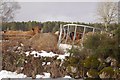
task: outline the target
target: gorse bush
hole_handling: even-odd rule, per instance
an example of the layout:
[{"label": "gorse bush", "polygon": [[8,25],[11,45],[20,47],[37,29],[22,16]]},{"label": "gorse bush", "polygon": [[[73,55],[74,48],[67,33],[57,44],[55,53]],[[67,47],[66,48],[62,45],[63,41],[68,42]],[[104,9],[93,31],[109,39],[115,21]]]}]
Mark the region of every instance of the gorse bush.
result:
[{"label": "gorse bush", "polygon": [[116,40],[117,41],[114,37],[109,36],[109,34],[107,33],[100,34],[96,33],[92,35],[89,35],[85,41],[84,42],[84,47],[88,49],[91,49],[92,53],[98,56],[99,57],[104,58],[104,59],[108,57],[109,56],[115,57],[118,50],[117,44]]},{"label": "gorse bush", "polygon": [[84,67],[90,69],[88,68],[97,69],[100,63],[97,59],[97,57],[93,56],[91,56],[87,58],[84,60]]},{"label": "gorse bush", "polygon": [[115,46],[116,44],[116,51],[115,55],[114,55],[118,62],[119,61],[120,63],[120,26],[116,29],[118,30],[115,30],[114,34],[115,34],[114,38],[116,42]]},{"label": "gorse bush", "polygon": [[84,43],[84,47],[90,49],[95,50],[100,44],[100,39],[101,41],[100,34],[94,34],[92,35],[88,35],[85,40]]}]

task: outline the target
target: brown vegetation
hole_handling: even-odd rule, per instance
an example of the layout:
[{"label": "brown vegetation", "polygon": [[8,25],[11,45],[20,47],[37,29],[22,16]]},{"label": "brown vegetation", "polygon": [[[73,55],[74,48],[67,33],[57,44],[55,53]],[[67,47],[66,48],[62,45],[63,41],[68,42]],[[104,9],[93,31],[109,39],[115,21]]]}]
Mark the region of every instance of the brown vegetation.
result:
[{"label": "brown vegetation", "polygon": [[[33,49],[38,50],[52,51],[57,50],[57,42],[58,40],[56,35],[51,33],[40,33],[42,34],[37,34],[30,39],[29,41],[30,44],[29,44]],[[26,43],[27,45],[28,43],[28,42]]]},{"label": "brown vegetation", "polygon": [[2,36],[3,40],[9,40],[22,39],[28,39],[35,35],[35,34],[40,33],[41,28],[39,27],[33,27],[35,28],[31,28],[33,29],[29,31],[16,31],[10,30],[2,32]]}]

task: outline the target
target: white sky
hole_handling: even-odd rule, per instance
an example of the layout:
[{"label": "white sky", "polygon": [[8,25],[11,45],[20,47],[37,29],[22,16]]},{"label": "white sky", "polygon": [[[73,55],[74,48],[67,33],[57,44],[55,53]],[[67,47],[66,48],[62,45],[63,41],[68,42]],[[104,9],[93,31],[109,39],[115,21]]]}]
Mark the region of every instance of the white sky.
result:
[{"label": "white sky", "polygon": [[[100,0],[90,0],[94,2],[89,2],[88,0],[84,0],[84,3],[83,0],[48,0],[50,1],[46,0],[29,0],[27,3],[27,0],[23,0],[25,1],[23,3],[22,0],[21,0],[20,1],[19,5],[20,3],[21,8],[16,14],[15,21],[43,21],[41,22],[48,21],[63,21],[78,22],[76,21],[81,22],[87,22],[85,23],[94,22],[98,22],[97,16],[96,14],[97,6]],[[77,2],[80,1],[82,2]],[[20,0],[18,0],[16,0],[18,1]],[[36,2],[37,1],[39,2]],[[58,1],[60,2],[57,2]],[[71,1],[73,2],[70,2]]]},{"label": "white sky", "polygon": [[110,2],[116,2],[120,1],[120,0],[16,0],[14,1],[23,2],[107,2],[105,1]]}]

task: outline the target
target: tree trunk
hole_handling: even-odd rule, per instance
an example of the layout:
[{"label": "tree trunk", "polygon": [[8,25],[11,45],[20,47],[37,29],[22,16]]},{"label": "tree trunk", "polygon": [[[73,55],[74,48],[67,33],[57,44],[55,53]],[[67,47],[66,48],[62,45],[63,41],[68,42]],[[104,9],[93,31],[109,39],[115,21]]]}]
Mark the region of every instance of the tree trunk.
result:
[{"label": "tree trunk", "polygon": [[108,23],[105,23],[105,30],[107,33],[108,29]]}]

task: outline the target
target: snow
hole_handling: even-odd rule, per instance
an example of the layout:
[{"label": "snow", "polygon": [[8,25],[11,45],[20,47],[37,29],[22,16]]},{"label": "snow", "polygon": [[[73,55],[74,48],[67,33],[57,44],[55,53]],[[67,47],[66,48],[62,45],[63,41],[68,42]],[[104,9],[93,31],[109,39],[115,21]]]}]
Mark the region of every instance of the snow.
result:
[{"label": "snow", "polygon": [[16,72],[12,72],[4,70],[0,71],[0,80],[3,78],[25,78],[26,76],[27,75],[21,74],[17,74]]},{"label": "snow", "polygon": [[64,78],[71,78],[71,77],[66,75]]},{"label": "snow", "polygon": [[42,66],[46,65],[45,64],[45,62],[42,62]]},{"label": "snow", "polygon": [[80,46],[66,44],[60,44],[59,47],[59,49],[64,51],[66,54],[67,50],[72,48],[72,46],[76,48],[78,48]]},{"label": "snow", "polygon": [[46,57],[53,57],[59,54],[55,54],[52,52],[47,53],[46,51],[41,51],[41,53],[37,53],[41,56]]},{"label": "snow", "polygon": [[68,56],[71,54],[67,53],[63,54],[65,55],[60,55],[56,58],[59,59],[64,60],[66,56]]},{"label": "snow", "polygon": [[48,62],[47,61],[47,65],[50,65],[52,63]]},{"label": "snow", "polygon": [[42,78],[50,78],[50,73],[48,73],[44,72],[44,75],[46,75]]},{"label": "snow", "polygon": [[28,56],[30,52],[26,52],[26,54],[25,52],[26,56]]},{"label": "snow", "polygon": [[[16,72],[12,72],[4,70],[3,70],[1,71],[0,72],[0,80],[3,78],[27,78],[27,76],[23,74],[17,74]],[[45,75],[36,75],[36,78],[50,78],[50,73],[48,73],[44,72],[43,74]]]},{"label": "snow", "polygon": [[42,75],[36,75],[36,78],[42,78],[44,76]]},{"label": "snow", "polygon": [[61,49],[65,51],[65,53],[67,49],[71,49],[72,47],[72,45],[66,44],[60,44],[59,47],[59,49]]},{"label": "snow", "polygon": [[[23,74],[17,74],[16,72],[12,72],[4,70],[0,71],[0,80],[2,80],[2,78],[27,78],[27,76]],[[50,73],[44,72],[43,74],[45,75],[38,75],[40,74],[36,75],[36,78],[50,78]],[[64,78],[70,78],[72,77],[65,75],[67,76],[63,77]]]},{"label": "snow", "polygon": [[[42,66],[46,65],[45,64],[45,62],[42,62]],[[50,65],[51,63],[52,62],[47,62],[47,65]]]},{"label": "snow", "polygon": [[36,51],[29,52],[29,51],[25,53],[27,57],[29,54],[34,55],[34,57],[41,57],[39,56],[46,57],[53,57],[59,54],[54,54],[53,52],[49,52],[49,53],[45,51],[41,51],[40,53]]},{"label": "snow", "polygon": [[50,78],[50,73],[48,73],[44,72],[44,75],[36,75],[36,78]]},{"label": "snow", "polygon": [[61,59],[61,60],[65,59],[65,56],[69,56],[69,53],[66,53],[62,55],[56,54],[52,52],[49,52],[49,53],[45,51],[40,51],[42,52],[33,51],[31,52],[27,51],[29,52],[25,52],[26,56],[30,55],[30,54],[35,56],[33,57],[41,57],[39,56],[46,57],[51,57],[58,56],[57,59]]}]

